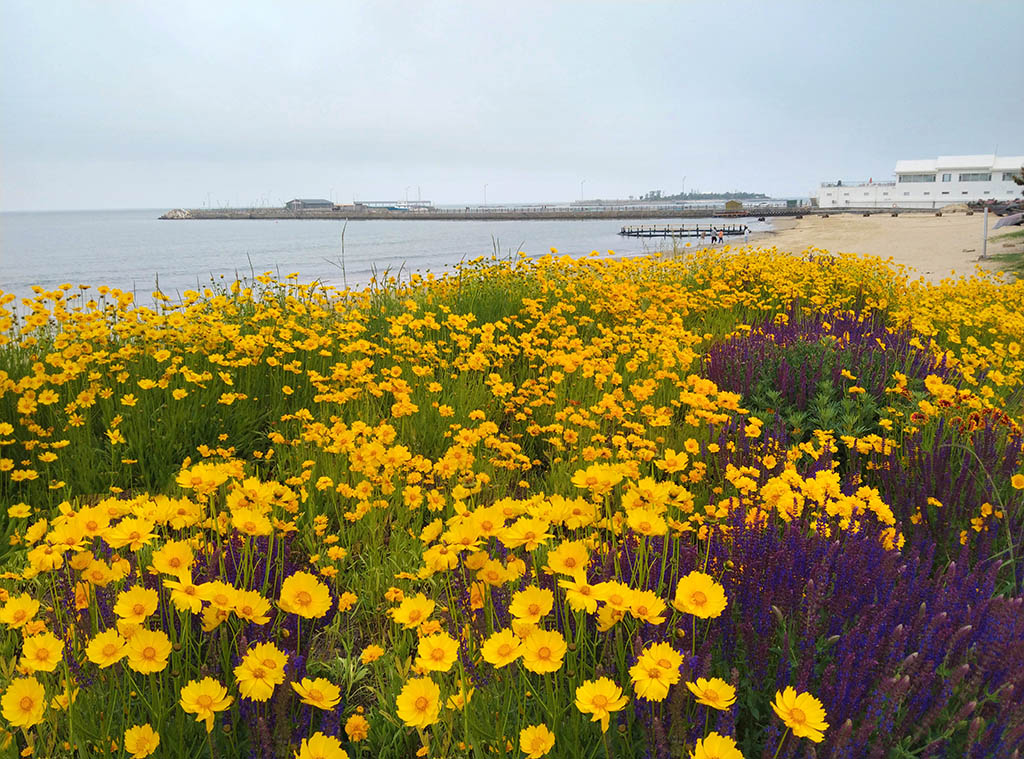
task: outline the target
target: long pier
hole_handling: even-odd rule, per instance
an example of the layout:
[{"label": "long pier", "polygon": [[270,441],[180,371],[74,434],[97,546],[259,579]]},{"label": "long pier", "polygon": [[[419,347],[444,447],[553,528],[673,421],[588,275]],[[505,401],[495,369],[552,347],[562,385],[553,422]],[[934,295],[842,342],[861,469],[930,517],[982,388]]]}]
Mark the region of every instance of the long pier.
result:
[{"label": "long pier", "polygon": [[733,225],[717,227],[711,226],[703,227],[696,225],[689,227],[682,225],[680,226],[623,226],[618,234],[622,236],[646,238],[661,237],[699,237],[703,235],[711,235],[717,232],[725,236],[732,236],[743,235],[747,229],[746,225]]}]

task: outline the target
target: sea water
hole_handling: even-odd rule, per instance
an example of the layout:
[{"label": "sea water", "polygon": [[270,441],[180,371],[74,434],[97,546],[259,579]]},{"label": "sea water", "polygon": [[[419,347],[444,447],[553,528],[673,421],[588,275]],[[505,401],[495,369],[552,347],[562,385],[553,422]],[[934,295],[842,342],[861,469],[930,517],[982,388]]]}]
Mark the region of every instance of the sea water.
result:
[{"label": "sea water", "polygon": [[[150,293],[158,287],[175,301],[187,289],[202,289],[214,281],[222,284],[268,271],[280,276],[298,272],[300,282],[319,280],[328,285],[362,287],[376,277],[432,272],[439,276],[453,269],[459,262],[493,254],[505,259],[521,251],[532,258],[545,255],[551,247],[566,255],[583,256],[594,250],[632,256],[673,248],[673,240],[664,238],[641,239],[618,236],[622,226],[680,224],[680,220],[520,220],[498,221],[341,220],[158,220],[163,210],[126,210],[122,211],[0,212],[0,290],[22,297],[30,295],[34,285],[50,290],[64,284],[105,285],[135,292],[138,303],[151,303]],[[771,228],[752,219],[730,219],[728,223],[747,223],[754,232]],[[686,219],[685,225],[719,226],[722,219]]]}]

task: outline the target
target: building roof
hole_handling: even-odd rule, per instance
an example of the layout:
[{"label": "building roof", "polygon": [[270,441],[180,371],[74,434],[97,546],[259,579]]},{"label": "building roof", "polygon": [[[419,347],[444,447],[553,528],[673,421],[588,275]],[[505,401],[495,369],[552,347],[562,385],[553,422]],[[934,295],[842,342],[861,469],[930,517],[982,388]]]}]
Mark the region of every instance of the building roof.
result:
[{"label": "building roof", "polygon": [[991,154],[972,155],[940,156],[935,159],[905,160],[897,161],[895,170],[896,174],[937,172],[943,170],[966,170],[970,169],[981,170],[1019,170],[1024,163],[1024,156],[1006,156],[1002,157]]},{"label": "building roof", "polygon": [[333,205],[332,201],[325,199],[294,199],[287,202],[292,203],[297,202],[305,204],[329,204]]}]

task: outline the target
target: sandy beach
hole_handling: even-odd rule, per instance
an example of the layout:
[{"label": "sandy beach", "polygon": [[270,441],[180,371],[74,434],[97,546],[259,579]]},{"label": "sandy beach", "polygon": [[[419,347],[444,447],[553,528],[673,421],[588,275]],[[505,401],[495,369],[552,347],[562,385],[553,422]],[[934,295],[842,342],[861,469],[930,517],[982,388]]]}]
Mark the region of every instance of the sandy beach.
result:
[{"label": "sandy beach", "polygon": [[[799,253],[811,247],[824,249],[834,253],[841,252],[876,255],[912,269],[927,281],[934,283],[951,276],[971,275],[978,264],[986,269],[995,269],[999,266],[991,260],[981,261],[983,234],[983,215],[978,213],[969,216],[961,210],[937,216],[932,213],[903,213],[895,218],[888,213],[875,213],[866,217],[859,213],[832,214],[827,218],[814,216],[797,219],[773,219],[774,231],[752,236],[752,243],[772,245],[782,250]],[[1021,242],[999,241],[1000,236],[1019,227],[992,230],[999,217],[989,215],[988,256],[1020,249]]]}]

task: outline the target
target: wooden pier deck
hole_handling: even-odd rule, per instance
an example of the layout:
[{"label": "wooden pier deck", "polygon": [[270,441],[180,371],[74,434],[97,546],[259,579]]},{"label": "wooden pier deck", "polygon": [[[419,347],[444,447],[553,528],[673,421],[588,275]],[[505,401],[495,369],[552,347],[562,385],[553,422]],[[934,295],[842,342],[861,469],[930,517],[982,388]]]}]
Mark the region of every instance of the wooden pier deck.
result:
[{"label": "wooden pier deck", "polygon": [[747,225],[707,226],[703,227],[699,225],[690,226],[681,225],[679,226],[623,226],[618,234],[622,236],[647,238],[654,237],[699,237],[703,235],[709,236],[714,232],[720,232],[725,236],[732,236],[743,235]]}]

